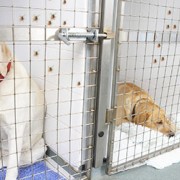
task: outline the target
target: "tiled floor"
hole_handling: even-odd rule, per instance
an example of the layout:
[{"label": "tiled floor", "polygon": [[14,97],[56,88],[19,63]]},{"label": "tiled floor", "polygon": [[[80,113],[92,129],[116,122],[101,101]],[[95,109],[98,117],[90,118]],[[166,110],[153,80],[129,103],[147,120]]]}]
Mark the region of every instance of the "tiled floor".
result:
[{"label": "tiled floor", "polygon": [[92,176],[91,180],[180,180],[180,163],[178,163],[171,166],[165,168],[161,170],[158,170],[146,165],[123,172],[114,175],[108,176],[105,173],[105,168],[103,168],[93,169]]}]

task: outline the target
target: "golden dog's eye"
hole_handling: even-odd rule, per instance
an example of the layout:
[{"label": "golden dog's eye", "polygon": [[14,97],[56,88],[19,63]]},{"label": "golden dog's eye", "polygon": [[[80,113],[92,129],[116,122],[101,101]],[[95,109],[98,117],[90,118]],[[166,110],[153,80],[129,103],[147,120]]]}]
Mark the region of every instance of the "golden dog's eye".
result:
[{"label": "golden dog's eye", "polygon": [[162,125],[163,124],[162,121],[157,122],[158,125]]}]

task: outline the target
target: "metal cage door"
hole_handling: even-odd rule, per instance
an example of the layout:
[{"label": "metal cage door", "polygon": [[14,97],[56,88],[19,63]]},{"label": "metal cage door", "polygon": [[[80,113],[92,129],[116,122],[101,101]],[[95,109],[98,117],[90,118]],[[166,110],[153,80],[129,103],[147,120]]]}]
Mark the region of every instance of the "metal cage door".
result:
[{"label": "metal cage door", "polygon": [[107,172],[109,175],[141,165],[151,158],[174,149],[180,146],[178,135],[168,138],[167,135],[147,127],[132,123],[125,123],[120,126],[116,126],[116,121],[118,120],[117,113],[118,104],[117,100],[119,96],[123,96],[126,94],[118,94],[118,87],[120,83],[131,83],[135,84],[148,93],[160,108],[164,110],[165,113],[172,123],[177,127],[179,126],[179,101],[180,97],[179,92],[180,72],[179,55],[178,51],[179,47],[179,37],[178,33],[179,29],[179,12],[180,4],[177,0],[171,1],[162,1],[158,0],[154,1],[146,1],[132,0],[128,1],[120,0],[117,3],[117,17],[113,20],[116,22],[115,28],[114,51],[113,71],[111,98],[111,107],[107,112],[107,118],[109,125],[107,160]]}]

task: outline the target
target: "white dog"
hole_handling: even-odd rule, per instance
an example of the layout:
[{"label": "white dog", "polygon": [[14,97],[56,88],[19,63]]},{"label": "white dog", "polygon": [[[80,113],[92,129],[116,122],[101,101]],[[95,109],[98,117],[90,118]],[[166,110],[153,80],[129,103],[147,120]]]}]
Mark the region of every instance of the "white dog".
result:
[{"label": "white dog", "polygon": [[46,150],[42,136],[43,131],[44,111],[44,94],[39,88],[35,82],[31,79],[29,77],[25,69],[21,63],[15,62],[7,45],[3,43],[4,44],[0,44],[0,129],[1,151],[1,166],[7,166],[6,180],[15,180],[18,174],[18,167],[21,165],[32,163],[42,158]]}]

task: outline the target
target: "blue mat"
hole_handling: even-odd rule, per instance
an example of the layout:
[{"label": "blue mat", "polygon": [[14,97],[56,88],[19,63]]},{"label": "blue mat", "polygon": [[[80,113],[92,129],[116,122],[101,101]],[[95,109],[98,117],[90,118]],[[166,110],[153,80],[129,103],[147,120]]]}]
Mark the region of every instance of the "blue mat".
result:
[{"label": "blue mat", "polygon": [[[61,176],[57,173],[56,173],[47,167],[44,161],[41,161],[29,166],[23,167],[22,166],[19,170],[18,176],[19,175],[18,179],[27,180],[58,180],[67,180],[62,176]],[[0,170],[0,180],[4,180],[5,178],[6,172],[6,168],[4,168]]]}]

